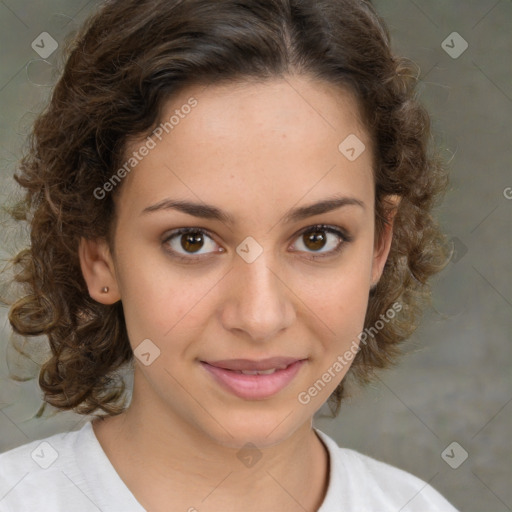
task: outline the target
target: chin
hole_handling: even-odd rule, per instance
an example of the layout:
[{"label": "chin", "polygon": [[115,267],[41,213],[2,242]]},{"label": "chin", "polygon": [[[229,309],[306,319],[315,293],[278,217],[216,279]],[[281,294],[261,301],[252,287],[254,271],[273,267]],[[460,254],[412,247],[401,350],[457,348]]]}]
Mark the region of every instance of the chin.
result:
[{"label": "chin", "polygon": [[306,424],[311,425],[312,416],[306,413],[304,406],[299,406],[295,403],[291,403],[289,407],[272,408],[267,401],[263,409],[238,411],[232,408],[229,413],[224,415],[220,426],[214,421],[213,429],[208,429],[208,435],[221,445],[235,449],[242,449],[248,442],[261,449],[279,444],[287,439],[295,432]]}]

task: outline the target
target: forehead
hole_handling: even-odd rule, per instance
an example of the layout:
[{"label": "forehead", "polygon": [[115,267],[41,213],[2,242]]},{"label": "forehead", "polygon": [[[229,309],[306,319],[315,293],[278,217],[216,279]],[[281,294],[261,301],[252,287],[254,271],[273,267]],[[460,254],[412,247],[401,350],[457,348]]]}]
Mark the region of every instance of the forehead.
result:
[{"label": "forehead", "polygon": [[[369,138],[361,122],[356,100],[348,91],[310,79],[289,77],[264,82],[215,85],[198,85],[186,88],[163,105],[161,121],[161,139],[151,136],[156,144],[126,178],[121,195],[129,195],[131,207],[140,210],[168,196],[203,200],[208,203],[230,202],[240,209],[249,197],[278,205],[282,202],[295,204],[303,197],[309,201],[336,192],[363,195],[373,194],[372,163]],[[350,161],[339,147],[347,138],[358,141],[367,148],[356,160]],[[140,139],[129,143],[127,155],[138,149],[147,139]]]},{"label": "forehead", "polygon": [[366,129],[363,124],[355,96],[347,88],[343,88],[304,76],[290,76],[262,81],[242,81],[223,83],[216,85],[197,85],[186,88],[162,105],[161,123],[168,121],[183,109],[188,112],[187,104],[192,98],[196,100],[199,108],[194,108],[192,115],[181,116],[178,126],[172,127],[172,135],[185,138],[196,135],[199,129],[204,133],[208,132],[209,136],[203,143],[236,142],[254,142],[252,135],[256,133],[260,135],[268,134],[310,139],[312,145],[329,132],[336,140],[347,135],[347,130],[351,129],[363,139],[367,139]]}]

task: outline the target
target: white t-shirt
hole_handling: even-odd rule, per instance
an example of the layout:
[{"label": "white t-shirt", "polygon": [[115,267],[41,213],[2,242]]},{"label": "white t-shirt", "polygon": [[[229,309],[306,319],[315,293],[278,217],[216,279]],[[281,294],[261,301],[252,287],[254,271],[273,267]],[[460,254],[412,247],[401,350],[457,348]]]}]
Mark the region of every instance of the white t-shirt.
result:
[{"label": "white t-shirt", "polygon": [[[96,437],[90,420],[80,430],[57,434],[43,439],[34,441],[0,454],[0,512],[146,512],[114,469]],[[327,494],[318,512],[457,512],[455,508],[427,483],[409,473],[349,449],[339,447],[334,440],[319,430],[315,429],[329,452],[330,460],[330,476]]]}]

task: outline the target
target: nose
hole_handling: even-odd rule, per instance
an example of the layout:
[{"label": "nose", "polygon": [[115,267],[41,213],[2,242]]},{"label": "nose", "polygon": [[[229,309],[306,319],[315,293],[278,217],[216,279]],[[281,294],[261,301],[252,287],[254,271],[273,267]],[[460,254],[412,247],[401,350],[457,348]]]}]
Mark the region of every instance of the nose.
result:
[{"label": "nose", "polygon": [[239,336],[245,336],[248,340],[261,343],[273,340],[283,331],[292,325],[296,316],[293,301],[294,295],[284,274],[264,251],[255,261],[249,263],[237,257],[229,278],[225,284],[227,291],[223,305],[221,317],[224,328]]}]

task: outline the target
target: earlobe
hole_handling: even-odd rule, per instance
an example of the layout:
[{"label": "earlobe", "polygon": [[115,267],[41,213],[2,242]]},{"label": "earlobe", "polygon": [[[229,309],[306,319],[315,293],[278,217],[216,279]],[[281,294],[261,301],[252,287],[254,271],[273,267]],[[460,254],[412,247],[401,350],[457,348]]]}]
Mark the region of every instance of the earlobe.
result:
[{"label": "earlobe", "polygon": [[82,273],[91,297],[98,302],[109,305],[117,302],[120,298],[114,264],[107,241],[103,239],[90,240],[81,238],[78,251]]},{"label": "earlobe", "polygon": [[387,218],[388,222],[385,224],[379,245],[375,247],[372,269],[372,286],[375,287],[380,279],[382,275],[389,253],[393,236],[393,229],[395,217],[402,197],[394,195],[395,196],[389,196],[384,200],[391,204],[392,208]]}]

